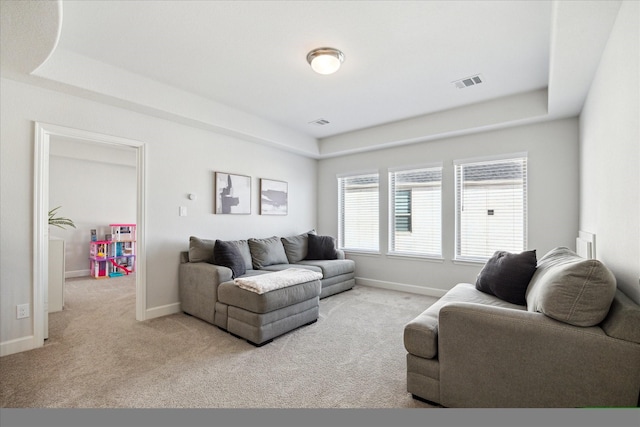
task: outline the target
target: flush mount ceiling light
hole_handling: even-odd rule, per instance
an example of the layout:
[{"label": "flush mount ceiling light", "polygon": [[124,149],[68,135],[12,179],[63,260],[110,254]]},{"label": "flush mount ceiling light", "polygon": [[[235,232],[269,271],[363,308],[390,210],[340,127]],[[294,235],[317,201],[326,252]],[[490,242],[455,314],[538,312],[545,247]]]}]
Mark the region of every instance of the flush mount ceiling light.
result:
[{"label": "flush mount ceiling light", "polygon": [[321,47],[323,48],[318,48],[311,51],[307,54],[307,61],[315,72],[326,75],[336,72],[340,67],[344,59],[344,54],[339,50],[327,47]]}]

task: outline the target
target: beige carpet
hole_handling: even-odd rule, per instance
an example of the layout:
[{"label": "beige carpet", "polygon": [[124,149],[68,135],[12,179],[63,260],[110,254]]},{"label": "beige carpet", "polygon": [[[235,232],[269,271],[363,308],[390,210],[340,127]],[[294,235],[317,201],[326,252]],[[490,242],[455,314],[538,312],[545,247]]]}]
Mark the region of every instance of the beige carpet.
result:
[{"label": "beige carpet", "polygon": [[405,408],[428,407],[425,403],[413,399],[406,391],[406,363],[402,337],[404,325],[434,302],[435,298],[356,285],[353,290],[321,300],[319,322],[291,332],[262,347],[257,348],[209,324],[182,313],[142,322],[135,321],[135,282],[133,276],[109,279],[67,279],[64,311],[50,314],[49,338],[43,348],[0,358],[0,401],[3,408],[37,407],[56,408]]}]

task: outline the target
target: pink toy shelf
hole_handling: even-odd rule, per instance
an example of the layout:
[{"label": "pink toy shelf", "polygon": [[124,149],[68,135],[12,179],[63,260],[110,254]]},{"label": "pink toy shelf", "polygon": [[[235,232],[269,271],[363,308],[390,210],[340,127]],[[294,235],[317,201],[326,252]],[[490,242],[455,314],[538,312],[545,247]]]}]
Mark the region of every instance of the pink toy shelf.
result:
[{"label": "pink toy shelf", "polygon": [[111,232],[109,236],[111,240],[90,241],[89,257],[90,263],[90,274],[96,279],[122,276],[135,272],[136,256],[136,224],[109,224]]}]

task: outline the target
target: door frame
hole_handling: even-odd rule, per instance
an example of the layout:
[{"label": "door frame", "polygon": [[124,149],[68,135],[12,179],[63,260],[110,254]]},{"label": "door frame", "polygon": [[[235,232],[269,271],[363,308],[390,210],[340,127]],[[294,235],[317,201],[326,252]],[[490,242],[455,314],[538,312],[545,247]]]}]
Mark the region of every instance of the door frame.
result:
[{"label": "door frame", "polygon": [[50,141],[51,137],[65,137],[114,146],[126,146],[136,149],[137,200],[136,205],[137,239],[136,252],[136,320],[141,321],[146,320],[146,144],[139,141],[77,129],[47,123],[35,122],[34,143],[34,196],[33,275],[33,331],[34,347],[41,347],[44,343],[45,331],[45,315],[48,315],[48,309],[45,305],[48,300],[48,251],[49,229],[48,222],[49,200],[49,185]]}]

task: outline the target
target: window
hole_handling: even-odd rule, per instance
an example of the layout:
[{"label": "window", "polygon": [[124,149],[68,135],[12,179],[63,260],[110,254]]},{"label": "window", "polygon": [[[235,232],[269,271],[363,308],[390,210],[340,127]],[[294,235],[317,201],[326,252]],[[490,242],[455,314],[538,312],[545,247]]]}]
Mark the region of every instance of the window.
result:
[{"label": "window", "polygon": [[482,261],[491,257],[496,250],[520,252],[526,249],[527,241],[527,155],[517,155],[517,157],[484,161],[455,161],[456,197],[456,259]]},{"label": "window", "polygon": [[341,249],[361,251],[379,251],[379,178],[378,173],[369,173],[367,174],[338,177],[339,209],[339,245]]},{"label": "window", "polygon": [[389,252],[393,254],[441,257],[441,192],[442,170],[441,166],[393,170],[389,172],[390,202]]},{"label": "window", "polygon": [[394,205],[395,209],[394,215],[395,227],[395,232],[411,232],[412,230],[411,223],[412,225],[411,209],[412,205],[411,203],[412,189],[407,190],[395,190],[395,201]]}]

